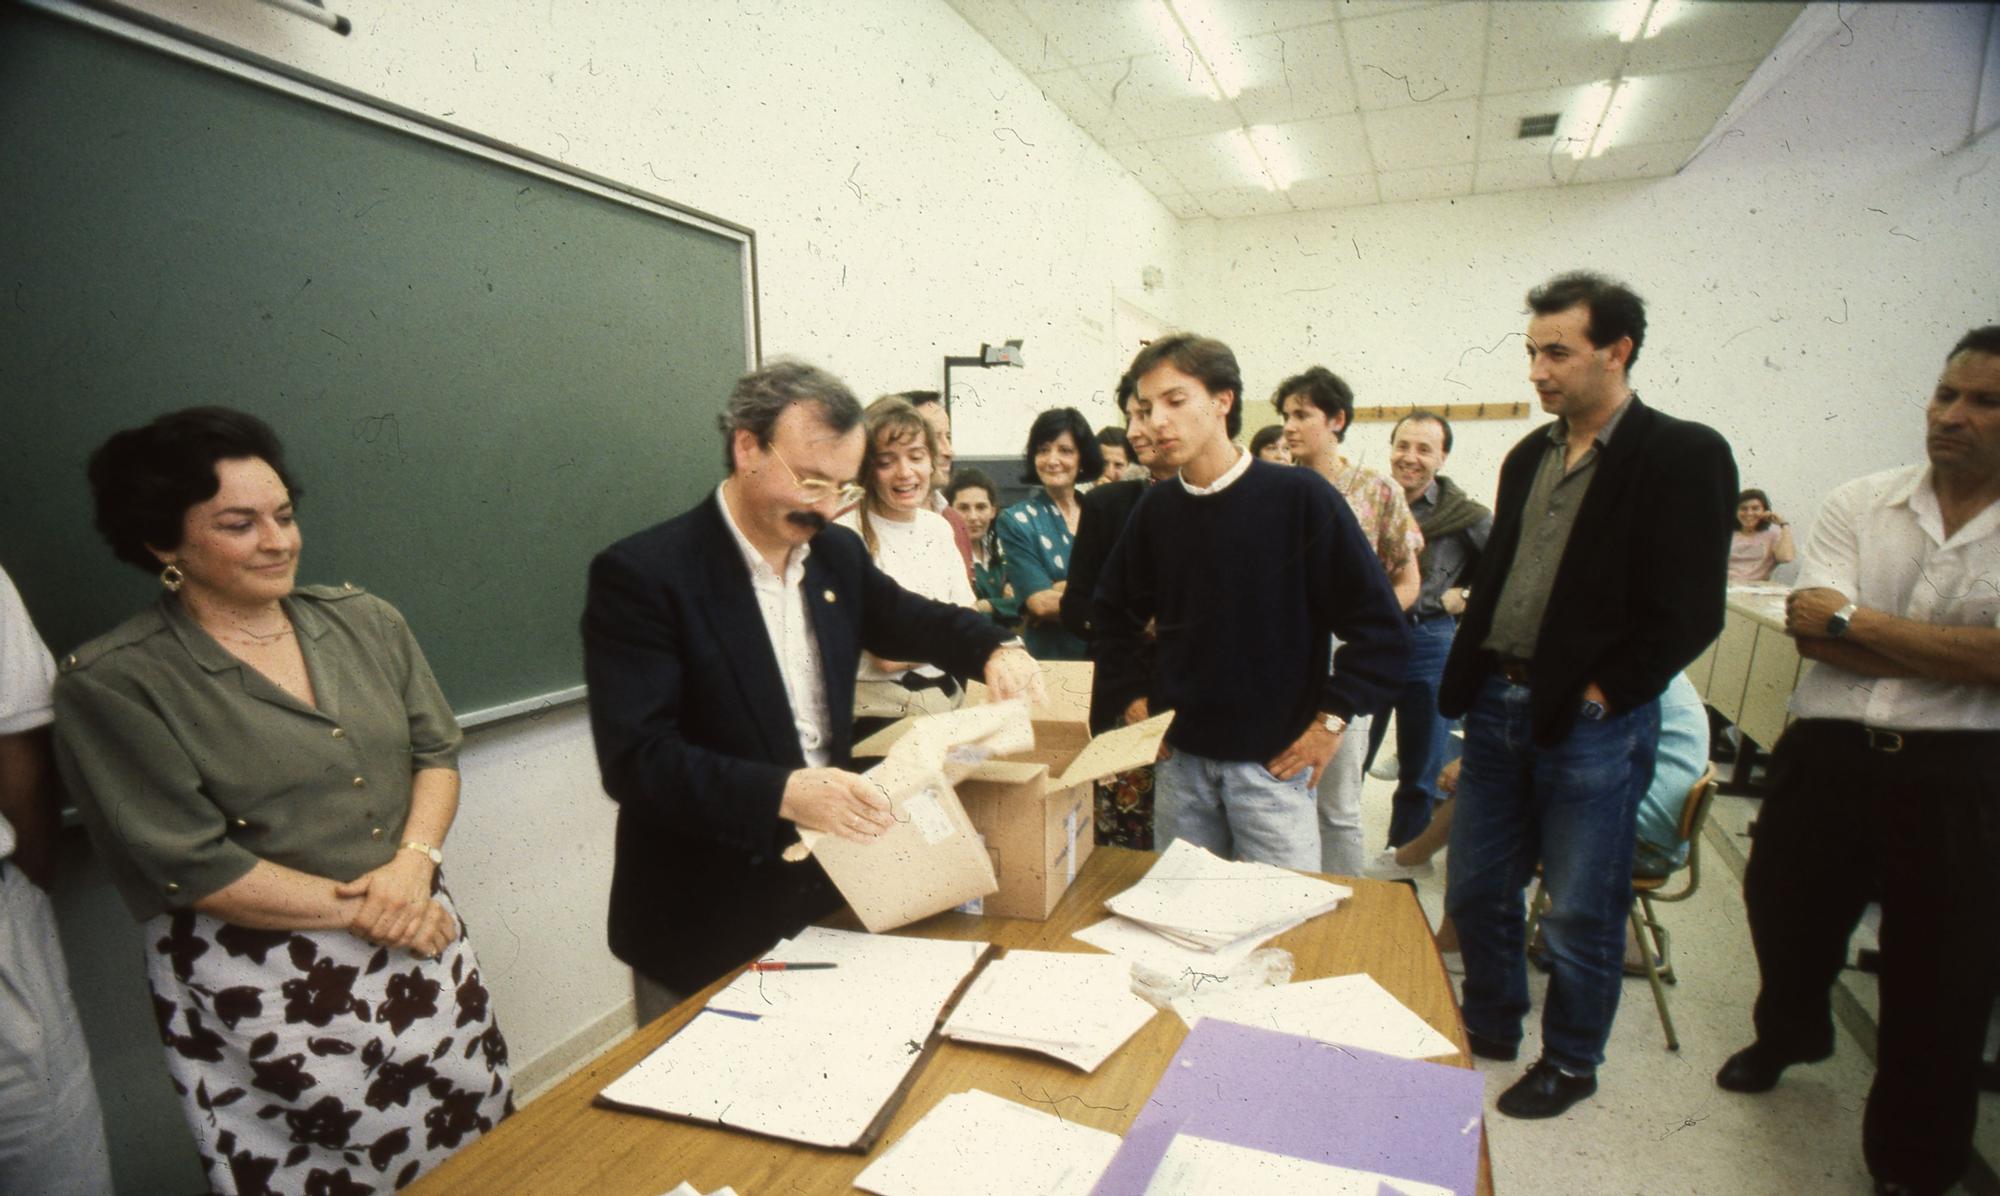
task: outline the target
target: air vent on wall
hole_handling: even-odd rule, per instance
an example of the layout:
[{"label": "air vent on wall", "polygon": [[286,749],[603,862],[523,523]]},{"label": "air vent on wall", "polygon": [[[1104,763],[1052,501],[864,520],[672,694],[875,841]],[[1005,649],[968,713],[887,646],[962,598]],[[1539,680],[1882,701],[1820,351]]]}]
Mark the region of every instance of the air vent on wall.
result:
[{"label": "air vent on wall", "polygon": [[1555,131],[1560,114],[1553,113],[1540,115],[1524,116],[1520,121],[1518,139],[1532,139],[1551,136]]}]

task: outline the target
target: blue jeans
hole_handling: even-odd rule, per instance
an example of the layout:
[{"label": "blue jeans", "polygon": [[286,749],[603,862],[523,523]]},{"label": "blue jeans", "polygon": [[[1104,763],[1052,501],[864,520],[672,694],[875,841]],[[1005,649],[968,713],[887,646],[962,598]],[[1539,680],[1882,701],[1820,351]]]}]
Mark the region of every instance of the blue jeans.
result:
[{"label": "blue jeans", "polygon": [[1543,1058],[1572,1074],[1591,1074],[1601,1061],[1622,989],[1622,965],[1635,848],[1637,807],[1651,776],[1660,725],[1657,701],[1594,721],[1580,716],[1562,743],[1545,749],[1532,741],[1529,688],[1489,675],[1465,718],[1465,748],[1450,843],[1446,909],[1457,925],[1466,970],[1462,1006],[1467,1029],[1497,1043],[1518,1044],[1530,1002],[1526,976],[1524,891],[1539,861],[1553,903],[1541,922],[1553,967],[1543,1019]]},{"label": "blue jeans", "polygon": [[[1442,616],[1410,625],[1410,651],[1403,686],[1393,702],[1397,732],[1398,782],[1393,798],[1387,845],[1393,848],[1408,842],[1427,828],[1436,802],[1436,779],[1455,746],[1450,731],[1453,724],[1438,713],[1438,690],[1456,629],[1456,621]],[[1371,765],[1388,719],[1379,716],[1371,730],[1367,764]]]},{"label": "blue jeans", "polygon": [[1308,786],[1309,770],[1303,770],[1290,781],[1279,781],[1259,763],[1213,760],[1177,750],[1155,766],[1155,837],[1161,851],[1176,839],[1185,839],[1223,858],[1261,862],[1311,872],[1319,866],[1320,844],[1314,791]]}]

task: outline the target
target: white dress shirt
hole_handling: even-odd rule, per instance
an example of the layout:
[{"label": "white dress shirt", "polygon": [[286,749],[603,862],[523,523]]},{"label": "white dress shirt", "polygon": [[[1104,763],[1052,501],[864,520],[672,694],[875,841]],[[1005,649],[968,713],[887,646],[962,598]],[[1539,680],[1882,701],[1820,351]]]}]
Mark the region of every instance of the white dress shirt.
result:
[{"label": "white dress shirt", "polygon": [[[1920,622],[1945,626],[2000,627],[2000,504],[1990,505],[1947,540],[1929,465],[1915,465],[1873,474],[1841,486],[1825,502],[1802,551],[1796,589],[1833,587],[1859,606]],[[1792,712],[1800,718],[1846,719],[1886,730],[2000,730],[2000,687],[1916,678],[1871,678],[1822,662],[1811,662],[1792,699]]]},{"label": "white dress shirt", "polygon": [[736,525],[730,510],[725,484],[718,489],[717,498],[724,522],[741,551],[750,574],[753,591],[778,665],[803,756],[809,767],[824,767],[829,763],[831,738],[826,693],[820,655],[803,590],[804,564],[810,553],[810,544],[795,547],[788,556],[782,578]]},{"label": "white dress shirt", "polygon": [[1253,457],[1249,452],[1240,446],[1236,446],[1237,457],[1233,464],[1212,483],[1205,486],[1196,485],[1186,478],[1184,471],[1178,474],[1178,478],[1189,495],[1206,496],[1219,493],[1239,479],[1247,470]]}]

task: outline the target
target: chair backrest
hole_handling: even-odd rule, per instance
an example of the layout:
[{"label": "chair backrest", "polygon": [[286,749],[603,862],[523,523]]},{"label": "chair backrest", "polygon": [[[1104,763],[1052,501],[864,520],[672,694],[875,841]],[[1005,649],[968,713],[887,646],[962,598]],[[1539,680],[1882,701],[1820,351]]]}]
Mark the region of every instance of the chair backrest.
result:
[{"label": "chair backrest", "polygon": [[1719,786],[1715,767],[1711,762],[1691,788],[1682,810],[1678,833],[1682,841],[1692,843],[1700,834]]}]

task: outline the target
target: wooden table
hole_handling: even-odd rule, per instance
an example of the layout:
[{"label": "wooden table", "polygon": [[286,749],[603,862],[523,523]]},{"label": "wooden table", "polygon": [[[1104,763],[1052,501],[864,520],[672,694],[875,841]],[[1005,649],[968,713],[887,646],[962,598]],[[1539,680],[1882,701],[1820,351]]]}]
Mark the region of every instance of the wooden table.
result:
[{"label": "wooden table", "polygon": [[[593,1107],[594,1096],[685,1024],[727,980],[727,976],[607,1051],[406,1191],[427,1196],[443,1193],[589,1193],[593,1196],[657,1196],[686,1179],[706,1193],[731,1184],[744,1196],[849,1192],[868,1157],[761,1138],[750,1134]],[[1162,1011],[1094,1073],[1086,1075],[1037,1054],[944,1041],[924,1067],[877,1149],[887,1149],[946,1095],[973,1087],[1054,1110],[1067,1119],[1122,1134],[1131,1126],[1186,1031],[1177,1015]],[[1343,879],[1355,892],[1340,908],[1272,940],[1295,955],[1297,980],[1364,971],[1460,1046],[1461,1056],[1438,1061],[1471,1066],[1452,988],[1412,889],[1402,884]],[[1105,916],[1102,902],[1136,882],[1157,858],[1153,853],[1099,847],[1046,923],[944,913],[898,932],[942,939],[983,939],[1010,948],[1093,950],[1067,936]],[[1491,1196],[1490,1166],[1483,1142],[1478,1192]]]},{"label": "wooden table", "polygon": [[1789,701],[1805,667],[1794,640],[1784,631],[1784,595],[1732,589],[1727,598],[1724,629],[1716,641],[1687,669],[1691,681],[1705,703],[1736,726],[1751,743],[1739,746],[1735,767],[1723,792],[1751,793],[1750,771],[1759,747],[1768,753],[1790,722]]}]

